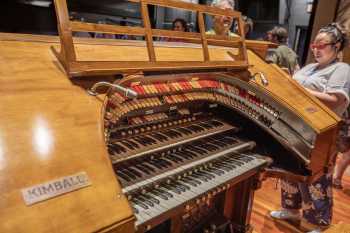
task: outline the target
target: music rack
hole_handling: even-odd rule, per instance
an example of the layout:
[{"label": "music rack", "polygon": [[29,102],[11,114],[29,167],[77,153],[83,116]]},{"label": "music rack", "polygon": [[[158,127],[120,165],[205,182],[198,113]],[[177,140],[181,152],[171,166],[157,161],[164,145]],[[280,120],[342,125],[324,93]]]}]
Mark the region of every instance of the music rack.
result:
[{"label": "music rack", "polygon": [[[132,72],[154,71],[210,69],[245,70],[248,66],[246,47],[244,36],[244,27],[240,12],[208,6],[171,0],[128,0],[140,4],[143,24],[144,27],[134,26],[121,26],[80,22],[70,20],[66,0],[54,0],[56,11],[61,47],[60,52],[51,46],[52,51],[64,68],[69,77],[79,76],[96,75],[116,74]],[[72,34],[73,31],[131,35],[136,36],[144,36],[146,41],[148,61],[81,61],[77,60],[76,52]],[[148,5],[152,5],[164,7],[174,8],[196,12],[198,17],[199,33],[195,32],[181,32],[158,29],[152,29],[148,12]],[[201,44],[203,56],[203,61],[158,61],[156,55],[153,37],[162,37],[182,39],[188,42]],[[226,36],[210,35],[206,35],[204,20],[204,14],[213,15],[226,16],[231,17],[238,22],[238,31],[237,36],[232,37]],[[208,45],[212,45],[236,48],[238,51],[238,55],[228,51],[228,55],[233,59],[230,61],[214,61],[210,60]]]}]

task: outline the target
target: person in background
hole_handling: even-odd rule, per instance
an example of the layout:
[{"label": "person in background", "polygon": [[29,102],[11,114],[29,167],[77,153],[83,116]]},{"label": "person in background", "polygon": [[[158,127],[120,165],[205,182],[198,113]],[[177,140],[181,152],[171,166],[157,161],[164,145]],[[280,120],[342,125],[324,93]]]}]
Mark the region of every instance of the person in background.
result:
[{"label": "person in background", "polygon": [[[316,62],[308,65],[295,73],[293,77],[296,81],[304,87],[308,92],[316,97],[333,111],[340,117],[344,115],[349,105],[350,77],[350,68],[348,64],[338,61],[338,53],[342,51],[347,42],[347,37],[339,25],[333,23],[320,29],[314,41],[310,46]],[[310,233],[316,233],[320,232],[331,224],[332,216],[333,199],[332,190],[332,168],[329,168],[329,173],[323,175],[317,180],[310,184],[303,182],[297,183],[285,180],[281,180],[281,195],[282,209],[270,212],[271,217],[283,220],[301,220],[302,225],[308,229]],[[303,212],[300,216],[300,208]]]},{"label": "person in background", "polygon": [[[217,15],[213,17],[213,28],[210,30],[206,32],[206,34],[211,35],[220,35],[233,36],[237,36],[235,33],[231,32],[231,28],[233,24],[233,19],[230,17]],[[214,0],[211,5],[222,9],[229,9],[234,10],[235,4],[234,0]]]},{"label": "person in background", "polygon": [[252,19],[244,15],[242,15],[242,18],[244,22],[244,26],[245,38],[250,40],[251,36],[253,29],[254,24]]},{"label": "person in background", "polygon": [[[172,29],[173,31],[184,32],[188,32],[188,27],[187,23],[184,19],[180,18],[176,18],[172,23]],[[173,42],[184,42],[184,40],[183,39],[173,38],[164,38],[160,40],[162,41]]]},{"label": "person in background", "polygon": [[296,53],[291,49],[287,46],[288,33],[286,29],[285,28],[276,26],[271,30],[267,32],[267,38],[270,42],[278,44],[278,48],[270,50],[266,59],[269,62],[275,63],[276,64],[282,68],[284,68],[288,69],[288,73],[292,75],[300,68],[298,64],[297,57]]},{"label": "person in background", "polygon": [[273,39],[273,37],[272,30],[270,30],[266,32],[266,35],[265,40],[270,41],[270,43]]},{"label": "person in background", "polygon": [[172,23],[172,29],[173,31],[188,32],[188,28],[187,23],[184,19],[180,18],[176,18]]}]

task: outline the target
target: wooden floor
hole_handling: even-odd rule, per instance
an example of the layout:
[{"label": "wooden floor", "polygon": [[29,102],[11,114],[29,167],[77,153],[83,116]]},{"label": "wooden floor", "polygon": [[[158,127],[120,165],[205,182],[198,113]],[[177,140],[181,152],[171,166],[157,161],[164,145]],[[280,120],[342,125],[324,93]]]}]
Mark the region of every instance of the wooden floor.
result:
[{"label": "wooden floor", "polygon": [[[275,221],[271,219],[268,214],[269,210],[280,209],[280,190],[279,186],[276,190],[276,179],[267,179],[263,184],[262,188],[258,190],[255,195],[254,202],[252,218],[251,222],[254,228],[254,233],[296,233],[303,232],[298,229],[284,221]],[[340,190],[333,189],[334,197],[334,207],[333,211],[334,215],[332,224],[336,224],[340,222],[346,223],[350,223],[350,174],[349,169],[343,179],[343,183],[344,189]]]}]

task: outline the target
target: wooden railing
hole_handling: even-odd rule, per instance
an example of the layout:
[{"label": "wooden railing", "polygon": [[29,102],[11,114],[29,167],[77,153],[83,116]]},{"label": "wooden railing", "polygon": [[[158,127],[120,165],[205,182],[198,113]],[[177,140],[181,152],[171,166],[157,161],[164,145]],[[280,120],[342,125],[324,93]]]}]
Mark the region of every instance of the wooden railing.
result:
[{"label": "wooden railing", "polygon": [[[223,69],[246,69],[248,65],[245,41],[244,39],[243,22],[241,18],[241,13],[231,10],[171,0],[129,0],[132,2],[139,3],[141,7],[141,14],[144,27],[138,27],[122,26],[99,24],[71,21],[69,17],[66,0],[54,0],[58,22],[58,29],[60,37],[61,49],[59,52],[52,46],[52,50],[65,69],[67,73],[70,77],[77,76],[91,75],[110,74],[129,72],[155,71],[170,70],[187,70],[220,68]],[[97,33],[118,34],[140,36],[144,36],[147,47],[148,61],[77,61],[75,48],[72,36],[72,31],[93,32]],[[148,13],[148,5],[153,5],[181,9],[196,12],[198,17],[199,33],[193,32],[181,32],[158,29],[152,29]],[[153,40],[154,37],[164,37],[181,39],[193,43],[201,43],[203,52],[203,61],[157,61]],[[232,18],[238,22],[238,32],[236,37],[210,35],[205,34],[204,14],[212,15],[227,16]],[[210,61],[208,45],[215,45],[229,47],[235,47],[238,51],[238,55],[230,54],[232,61]]]}]

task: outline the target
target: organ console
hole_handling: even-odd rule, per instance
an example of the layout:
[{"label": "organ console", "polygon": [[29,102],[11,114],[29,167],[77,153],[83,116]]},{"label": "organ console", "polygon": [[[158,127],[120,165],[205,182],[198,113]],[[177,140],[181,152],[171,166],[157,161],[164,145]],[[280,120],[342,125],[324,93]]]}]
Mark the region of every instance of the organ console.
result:
[{"label": "organ console", "polygon": [[[320,102],[309,94],[275,65],[268,64],[261,58],[269,45],[262,42],[239,42],[244,52],[237,63],[230,54],[233,48],[207,46],[208,54],[225,62],[223,63],[205,61],[202,65],[203,49],[194,44],[180,45],[157,43],[153,46],[158,58],[145,67],[129,65],[125,62],[85,63],[88,58],[123,61],[126,54],[132,59],[137,56],[147,60],[150,50],[149,43],[85,39],[74,39],[74,47],[83,63],[74,60],[66,40],[69,32],[61,30],[60,40],[51,36],[0,34],[0,78],[2,116],[0,120],[0,204],[0,232],[130,232],[213,233],[252,232],[250,221],[254,192],[258,188],[263,175],[310,182],[325,172],[334,159],[334,146],[339,118]],[[95,84],[89,93],[95,94],[99,86],[110,86],[106,93],[93,97],[86,92]],[[122,73],[124,78],[116,80],[109,73]],[[174,61],[176,72],[170,68],[169,53]],[[184,61],[192,61],[195,66],[191,70]],[[125,96],[120,90],[134,94]],[[111,68],[110,64],[126,66]],[[61,42],[61,52],[57,50]]]}]

